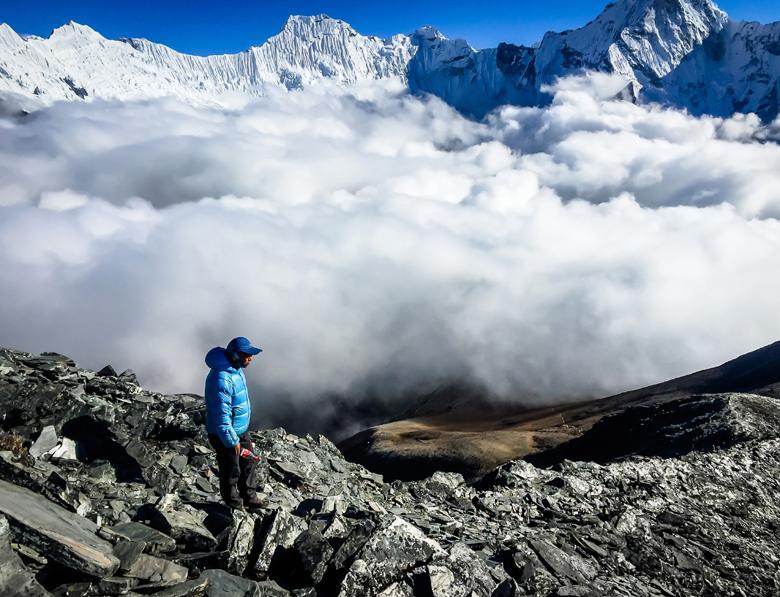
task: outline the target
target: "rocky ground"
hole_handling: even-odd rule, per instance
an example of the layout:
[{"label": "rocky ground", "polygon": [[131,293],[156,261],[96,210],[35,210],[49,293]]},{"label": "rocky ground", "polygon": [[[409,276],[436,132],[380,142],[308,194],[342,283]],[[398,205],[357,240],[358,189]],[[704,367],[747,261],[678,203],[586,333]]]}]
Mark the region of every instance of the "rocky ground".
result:
[{"label": "rocky ground", "polygon": [[[681,401],[678,410],[669,405],[625,410],[621,419],[606,419],[580,438],[583,455],[589,450],[603,463],[570,461],[577,453],[549,453],[543,469],[523,461],[509,462],[469,485],[455,473],[438,473],[423,481],[385,483],[380,476],[346,460],[327,438],[297,437],[278,429],[252,434],[260,456],[261,488],[269,507],[255,512],[231,512],[220,505],[216,491],[215,463],[203,432],[203,398],[186,395],[168,396],[141,389],[132,372],[87,372],[62,355],[0,351],[0,595],[131,595],[180,596],[323,595],[403,597],[549,595],[574,596],[777,595],[780,591],[780,479],[780,442],[777,430],[780,408],[773,397],[738,394],[704,395]],[[636,431],[616,436],[625,449],[603,450],[605,434],[626,427]],[[624,443],[642,433],[650,440]],[[675,449],[659,455],[670,442]]]}]

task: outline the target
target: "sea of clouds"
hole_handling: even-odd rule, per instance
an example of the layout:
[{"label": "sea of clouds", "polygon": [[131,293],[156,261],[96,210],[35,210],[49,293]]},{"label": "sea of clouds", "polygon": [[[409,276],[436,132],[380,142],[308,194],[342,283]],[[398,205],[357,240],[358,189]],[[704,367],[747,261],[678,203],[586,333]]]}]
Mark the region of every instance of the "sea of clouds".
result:
[{"label": "sea of clouds", "polygon": [[26,116],[0,118],[0,345],[37,352],[55,351],[70,355],[85,367],[133,367],[147,388],[170,392],[202,392],[207,350],[242,334],[266,349],[248,370],[261,426],[285,421],[292,409],[313,432],[331,426],[346,400],[388,402],[453,380],[476,384],[503,398],[529,403],[610,394],[711,366],[779,339],[780,255],[780,124],[764,125],[754,116],[694,118],[681,111],[608,100],[620,83],[603,75],[559,81],[549,108],[502,108],[480,122],[468,120],[436,98],[414,98],[392,81],[343,89],[323,87],[265,98],[235,109],[196,107],[174,101],[59,103]]}]

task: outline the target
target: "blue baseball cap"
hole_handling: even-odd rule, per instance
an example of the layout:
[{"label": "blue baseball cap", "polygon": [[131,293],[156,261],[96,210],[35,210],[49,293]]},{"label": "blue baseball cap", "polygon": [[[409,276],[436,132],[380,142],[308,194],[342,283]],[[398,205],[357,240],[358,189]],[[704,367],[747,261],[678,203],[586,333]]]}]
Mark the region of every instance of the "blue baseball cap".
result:
[{"label": "blue baseball cap", "polygon": [[262,351],[261,348],[252,346],[251,342],[245,337],[237,337],[232,339],[226,348],[227,352],[239,352],[250,355],[256,355]]}]

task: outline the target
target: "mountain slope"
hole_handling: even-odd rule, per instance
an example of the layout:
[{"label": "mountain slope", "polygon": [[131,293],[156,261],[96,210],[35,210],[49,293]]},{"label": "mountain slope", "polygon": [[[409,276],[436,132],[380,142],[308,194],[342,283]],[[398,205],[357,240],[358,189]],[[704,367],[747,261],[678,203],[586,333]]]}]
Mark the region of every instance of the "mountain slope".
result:
[{"label": "mountain slope", "polygon": [[764,25],[753,22],[729,22],[722,30],[711,36],[700,46],[684,58],[677,67],[665,77],[661,86],[646,88],[646,99],[686,106],[694,114],[708,114],[727,116],[735,112],[754,112],[765,121],[771,120],[778,115],[778,97],[780,93],[780,22]]},{"label": "mountain slope", "polygon": [[[569,461],[547,471],[524,461],[509,462],[470,485],[458,474],[438,473],[423,481],[390,483],[345,459],[327,438],[297,437],[277,428],[251,432],[266,506],[250,511],[230,511],[219,502],[215,460],[203,426],[203,397],[191,395],[164,395],[142,388],[130,370],[119,375],[109,366],[96,373],[81,368],[69,358],[51,352],[37,355],[0,348],[0,579],[0,595],[155,595],[162,597],[247,595],[345,597],[619,595],[658,597],[698,595],[777,595],[778,523],[780,512],[780,406],[776,400],[743,394],[723,394],[681,402],[671,410],[642,409],[642,428],[697,448],[671,457],[631,457],[605,464]],[[717,450],[701,443],[717,436]],[[702,406],[716,416],[699,417]]]},{"label": "mountain slope", "polygon": [[[464,403],[459,409],[433,414],[429,411],[367,429],[341,442],[339,446],[348,458],[390,478],[421,478],[436,470],[453,470],[468,476],[477,476],[492,468],[512,459],[547,453],[549,457],[565,452],[571,458],[571,451],[562,448],[568,443],[586,433],[604,418],[617,415],[631,409],[654,408],[688,399],[701,393],[747,392],[777,398],[780,394],[780,341],[712,368],[643,388],[596,400],[531,409],[506,405],[488,411],[478,401],[476,408],[470,409]],[[438,402],[445,407],[449,402],[447,396],[438,396]],[[588,445],[599,443],[591,438]]]},{"label": "mountain slope", "polygon": [[542,89],[557,78],[590,70],[620,75],[627,81],[628,97],[686,108],[695,114],[731,115],[736,112],[755,112],[766,122],[778,116],[778,97],[780,93],[780,23],[767,24],[734,22],[710,0],[620,0],[607,6],[597,18],[581,28],[560,33],[548,32],[536,48],[501,43],[498,48],[476,51],[462,40],[448,40],[433,29],[419,30],[413,40],[420,48],[409,66],[409,85],[412,90],[437,95],[464,112],[480,117],[501,104],[543,105],[551,99]]}]

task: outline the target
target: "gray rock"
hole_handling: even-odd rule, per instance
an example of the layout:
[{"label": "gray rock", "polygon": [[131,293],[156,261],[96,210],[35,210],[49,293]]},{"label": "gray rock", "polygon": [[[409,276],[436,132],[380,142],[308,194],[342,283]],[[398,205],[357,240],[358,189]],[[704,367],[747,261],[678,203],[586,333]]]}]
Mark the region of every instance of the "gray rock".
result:
[{"label": "gray rock", "polygon": [[59,443],[59,439],[54,426],[50,425],[45,427],[44,427],[41,433],[29,450],[30,455],[36,458],[40,457],[44,454],[48,453],[54,449]]},{"label": "gray rock", "polygon": [[319,584],[325,573],[329,561],[334,552],[333,548],[328,541],[316,530],[307,529],[298,535],[293,544],[295,579],[302,584],[313,586]]},{"label": "gray rock", "polygon": [[562,579],[566,579],[574,582],[583,583],[595,577],[597,572],[593,565],[577,555],[568,554],[560,549],[550,542],[543,539],[530,540],[529,543],[540,559],[555,575]]},{"label": "gray rock", "polygon": [[181,454],[177,454],[172,457],[169,467],[170,466],[176,473],[180,474],[184,472],[188,465],[188,460],[186,455]]},{"label": "gray rock", "polygon": [[290,593],[272,581],[258,582],[233,575],[223,570],[213,569],[204,571],[200,576],[209,580],[206,592],[206,597],[287,597]]},{"label": "gray rock", "polygon": [[188,572],[187,568],[159,557],[146,554],[140,554],[137,558],[124,573],[125,576],[139,579],[146,581],[144,586],[168,586],[178,584],[187,580]]},{"label": "gray rock", "polygon": [[191,508],[178,503],[174,500],[168,500],[168,496],[163,496],[156,504],[144,506],[137,514],[137,519],[147,521],[151,526],[173,538],[176,542],[184,545],[192,551],[210,551],[216,546],[216,539],[210,531],[203,525],[202,518],[198,512]]},{"label": "gray rock", "polygon": [[395,517],[386,519],[381,527],[375,531],[359,552],[355,560],[350,567],[342,584],[340,595],[349,596],[376,593],[392,584],[401,580],[404,575],[418,565],[426,563],[434,556],[444,556],[445,552],[438,543],[430,539],[420,530],[401,518]]},{"label": "gray rock", "polygon": [[267,576],[273,559],[278,550],[290,548],[299,534],[305,530],[307,525],[304,520],[283,510],[275,510],[270,513],[264,523],[264,531],[260,536],[258,540],[257,558],[253,566],[254,573],[261,578]]},{"label": "gray rock", "polygon": [[120,563],[119,570],[129,570],[143,552],[146,547],[146,543],[141,541],[121,540],[116,544],[114,545],[113,554],[119,559]]},{"label": "gray rock", "polygon": [[24,564],[19,556],[11,549],[10,540],[11,534],[8,522],[4,517],[0,515],[0,595],[11,597],[16,595],[28,597],[42,597],[50,595],[36,580],[33,574]]},{"label": "gray rock", "polygon": [[364,520],[357,523],[333,556],[331,560],[331,564],[335,570],[340,570],[351,563],[354,558],[371,536],[377,526],[370,520]]},{"label": "gray rock", "polygon": [[132,522],[120,523],[109,529],[118,536],[130,541],[141,543],[145,544],[145,550],[153,554],[163,554],[173,552],[176,548],[176,544],[173,538],[157,530],[138,522],[130,521]]},{"label": "gray rock", "polygon": [[[445,597],[490,596],[498,584],[496,579],[488,566],[473,550],[461,543],[457,543],[450,548],[446,557],[435,558],[427,568],[430,581],[432,596],[437,597]],[[506,577],[502,570],[501,576]]]},{"label": "gray rock", "polygon": [[8,520],[15,541],[31,546],[52,560],[85,574],[98,577],[110,576],[118,569],[119,561],[112,553],[112,546],[96,535],[97,527],[92,522],[55,505],[44,498],[27,490],[4,481],[0,481],[0,511]]},{"label": "gray rock", "polygon": [[132,589],[139,584],[137,579],[122,577],[109,577],[100,580],[96,587],[97,594],[106,596],[121,595],[127,594]]},{"label": "gray rock", "polygon": [[191,580],[175,585],[154,593],[154,597],[203,597],[206,593],[209,583],[209,579],[203,576],[197,579]]},{"label": "gray rock", "polygon": [[414,590],[410,583],[405,581],[399,581],[388,586],[378,593],[377,592],[377,597],[414,597]]},{"label": "gray rock", "polygon": [[255,518],[249,513],[238,511],[232,511],[232,523],[227,545],[228,555],[228,569],[240,575],[244,573],[248,563],[251,550],[254,544],[255,532]]},{"label": "gray rock", "polygon": [[63,436],[58,445],[48,452],[51,458],[66,461],[78,461],[77,452],[77,447],[76,442],[69,438]]}]

